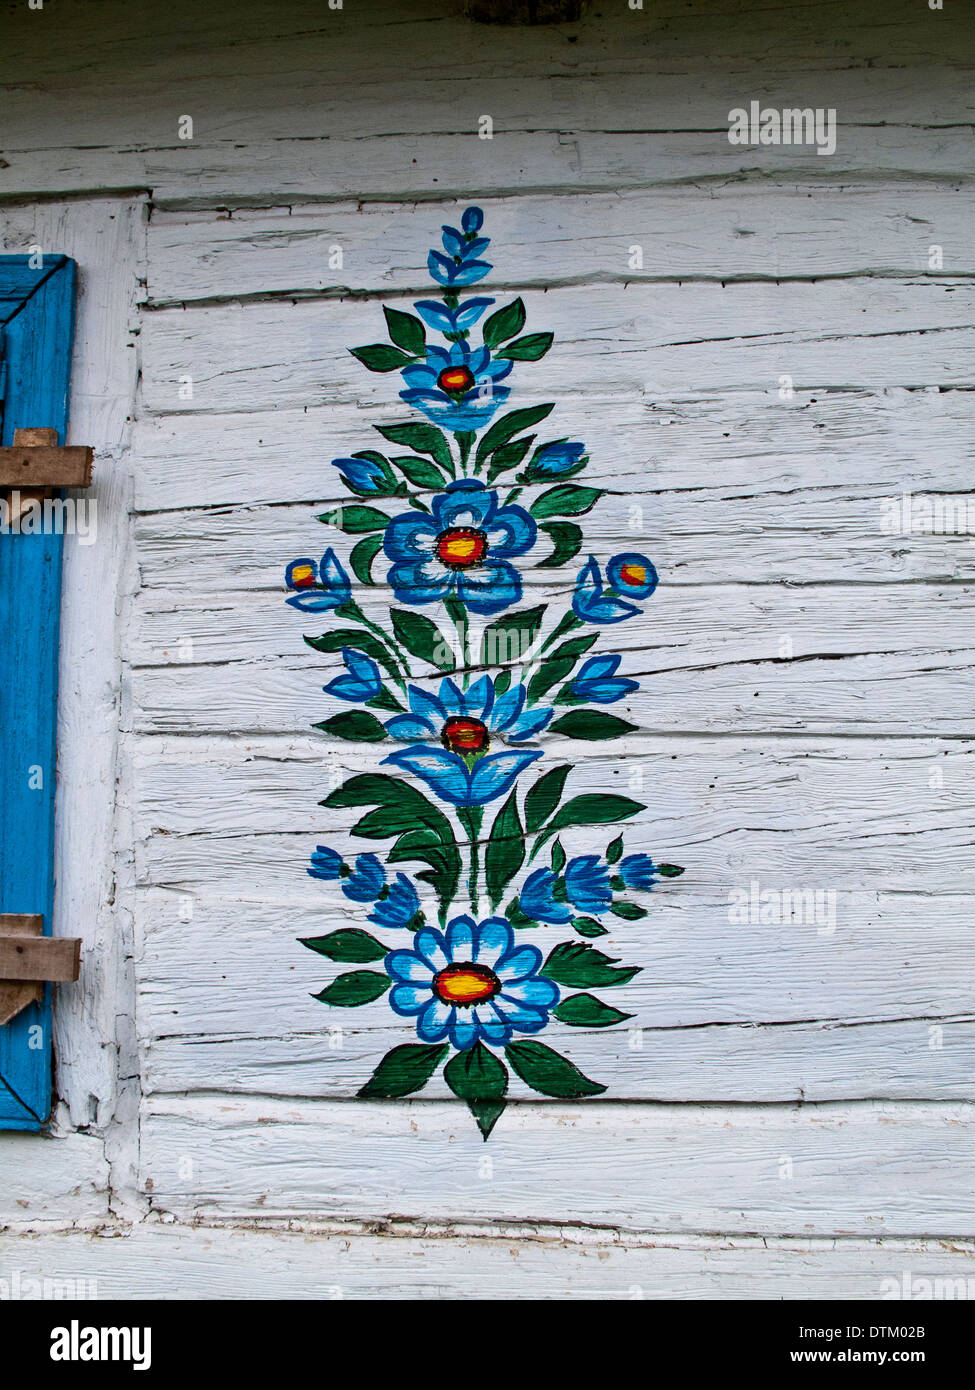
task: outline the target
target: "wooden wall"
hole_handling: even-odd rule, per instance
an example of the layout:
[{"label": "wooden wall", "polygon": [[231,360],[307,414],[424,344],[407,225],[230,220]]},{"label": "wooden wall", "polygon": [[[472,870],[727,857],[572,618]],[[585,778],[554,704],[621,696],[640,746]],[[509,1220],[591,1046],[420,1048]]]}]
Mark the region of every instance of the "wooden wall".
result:
[{"label": "wooden wall", "polygon": [[[0,221],[6,250],[40,244],[76,256],[84,274],[72,438],[98,447],[99,542],[70,558],[62,669],[59,907],[61,931],[86,935],[85,977],[60,997],[57,1138],[0,1137],[0,1269],[88,1271],[110,1292],[578,1296],[877,1297],[885,1277],[975,1273],[972,606],[975,550],[968,536],[885,532],[885,498],[970,491],[975,413],[972,22],[958,7],[864,0],[831,11],[790,0],[772,13],[732,3],[593,4],[580,24],[530,30],[476,27],[439,3],[105,4],[2,8],[17,66],[5,75]],[[373,760],[315,735],[329,661],[303,652],[304,620],[282,604],[283,564],[322,549],[321,503],[338,500],[330,458],[369,445],[372,424],[401,417],[389,378],[367,375],[345,349],[380,335],[381,307],[426,292],[425,257],[440,224],[470,200],[484,207],[496,270],[485,288],[523,293],[531,329],[556,332],[553,351],[518,377],[519,405],[554,399],[559,434],[586,440],[608,497],[588,520],[598,548],[646,550],[663,579],[643,618],[618,629],[625,671],[642,679],[624,755],[590,754],[593,778],[625,780],[648,805],[636,838],[688,873],[654,895],[646,921],[622,924],[610,943],[645,969],[613,1001],[636,1017],[620,1031],[562,1030],[567,1052],[610,1087],[597,1103],[539,1102],[520,1092],[486,1147],[444,1087],[410,1103],[350,1100],[385,1048],[410,1037],[382,1002],[340,1017],[308,997],[324,974],[294,940],[344,920],[343,902],[303,874],[308,851],[344,828],[317,804],[342,772]],[[751,102],[837,108],[838,150],[730,145],[728,110]],[[730,892],[765,887],[836,890],[836,929],[729,921]],[[89,1227],[129,1232],[128,1242],[89,1242]],[[537,592],[565,597],[570,571]]]}]

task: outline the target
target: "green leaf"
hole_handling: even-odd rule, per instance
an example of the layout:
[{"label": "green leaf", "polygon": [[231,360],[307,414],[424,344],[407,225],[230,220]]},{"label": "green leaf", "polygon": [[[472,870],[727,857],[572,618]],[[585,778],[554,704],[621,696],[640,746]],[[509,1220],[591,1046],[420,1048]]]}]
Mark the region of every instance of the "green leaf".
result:
[{"label": "green leaf", "polygon": [[564,849],[561,844],[560,840],[556,839],[552,847],[551,856],[551,867],[556,874],[560,873],[565,865],[567,856]]},{"label": "green leaf", "polygon": [[395,713],[404,712],[403,704],[384,685],[379,694],[367,702],[371,707]]},{"label": "green leaf", "polygon": [[554,339],[554,334],[550,332],[543,332],[524,336],[495,353],[495,357],[512,360],[535,361],[544,356],[549,350]]},{"label": "green leaf", "polygon": [[393,457],[392,463],[400,470],[410,483],[415,487],[439,490],[445,485],[445,475],[434,463],[427,459],[409,455]]},{"label": "green leaf", "polygon": [[574,917],[571,924],[576,932],[583,937],[594,938],[608,934],[608,929],[603,926],[594,918],[584,915]]},{"label": "green leaf", "polygon": [[662,877],[668,878],[675,877],[682,875],[685,871],[683,867],[667,864],[662,864],[657,866],[658,871]]},{"label": "green leaf", "polygon": [[317,637],[304,637],[305,643],[315,650],[324,653],[334,653],[347,646],[375,659],[395,678],[398,674],[397,667],[388,650],[374,634],[354,629],[337,629]]},{"label": "green leaf", "polygon": [[371,569],[373,561],[383,546],[383,535],[381,534],[367,536],[355,544],[350,557],[350,563],[354,573],[361,583],[372,586],[375,582],[371,576]]},{"label": "green leaf", "polygon": [[610,910],[616,916],[625,920],[640,920],[648,915],[647,909],[626,900],[619,900],[613,903]]},{"label": "green leaf", "polygon": [[474,1047],[454,1054],[444,1069],[444,1078],[451,1091],[459,1098],[466,1100],[485,1141],[505,1108],[508,1082],[508,1073],[503,1063],[479,1039]]},{"label": "green leaf", "polygon": [[624,847],[624,838],[622,834],[613,840],[608,846],[605,852],[605,858],[609,864],[614,864],[618,862],[622,855]]},{"label": "green leaf", "polygon": [[480,665],[499,666],[522,658],[528,651],[534,641],[546,609],[546,605],[540,605],[533,608],[518,610],[488,625],[483,632]]},{"label": "green leaf", "polygon": [[513,789],[494,821],[485,852],[485,872],[488,895],[495,909],[507,886],[522,866],[525,856],[525,848],[515,789]]},{"label": "green leaf", "polygon": [[569,483],[557,485],[544,493],[534,502],[530,509],[532,515],[537,519],[541,519],[553,516],[578,515],[588,512],[605,492],[605,490]]},{"label": "green leaf", "polygon": [[583,988],[595,986],[606,987],[625,984],[641,971],[639,967],[628,967],[614,968],[614,960],[592,947],[576,941],[562,942],[554,948],[542,966],[540,973],[560,985]]},{"label": "green leaf", "polygon": [[319,1001],[333,1006],[344,1007],[357,1007],[373,1001],[385,994],[393,982],[388,975],[370,971],[353,971],[339,976],[328,986],[319,993],[312,996]]},{"label": "green leaf", "polygon": [[546,1095],[558,1098],[573,1098],[604,1093],[607,1088],[590,1080],[566,1058],[543,1044],[533,1041],[515,1041],[506,1047],[506,1057],[517,1074],[532,1089]]},{"label": "green leaf", "polygon": [[447,1044],[438,1045],[404,1044],[394,1048],[384,1056],[375,1069],[370,1079],[357,1093],[360,1098],[399,1098],[421,1089],[428,1081],[449,1049]]},{"label": "green leaf", "polygon": [[589,709],[572,710],[556,719],[549,726],[550,732],[558,733],[566,737],[589,741],[596,741],[618,737],[637,730],[638,726],[611,714],[601,711]]},{"label": "green leaf", "polygon": [[536,701],[557,683],[565,678],[575,667],[577,658],[560,658],[552,656],[545,660],[531,678],[528,685],[528,692],[530,701]]},{"label": "green leaf", "polygon": [[511,684],[512,674],[510,669],[502,671],[494,680],[496,698],[507,692]]},{"label": "green leaf", "polygon": [[565,998],[553,1011],[553,1016],[563,1023],[576,1027],[603,1028],[624,1021],[634,1015],[621,1012],[590,994],[584,993]]},{"label": "green leaf", "polygon": [[387,738],[388,734],[380,720],[366,710],[355,709],[339,713],[320,723],[316,723],[313,727],[339,738],[354,741],[379,742]]},{"label": "green leaf", "polygon": [[379,433],[392,442],[411,449],[418,453],[432,456],[449,474],[453,472],[453,460],[449,444],[443,432],[434,426],[424,423],[407,422],[390,426],[375,426]]},{"label": "green leaf", "polygon": [[514,440],[496,449],[494,453],[487,477],[489,482],[493,482],[501,473],[519,465],[523,460],[535,437],[533,434],[520,439]]},{"label": "green leaf", "polygon": [[384,313],[390,338],[399,348],[414,357],[425,355],[426,342],[425,329],[422,321],[414,315],[384,305]]},{"label": "green leaf", "polygon": [[332,510],[318,516],[318,520],[324,523],[333,525],[347,534],[358,534],[376,531],[384,531],[390,520],[388,515],[376,508],[360,504],[350,504]]},{"label": "green leaf", "polygon": [[525,825],[527,833],[535,833],[554,811],[560,801],[568,775],[571,770],[571,764],[565,764],[552,769],[539,778],[528,792],[525,801]]},{"label": "green leaf", "polygon": [[348,350],[370,371],[383,373],[399,370],[411,363],[412,357],[394,347],[384,344],[372,344]]},{"label": "green leaf", "polygon": [[323,937],[300,939],[304,946],[334,961],[345,963],[372,963],[384,958],[389,949],[366,931],[356,928],[349,928],[335,931]]},{"label": "green leaf", "polygon": [[407,651],[443,671],[452,671],[456,668],[454,655],[442,632],[435,623],[424,615],[406,610],[392,609],[391,616],[396,639]]},{"label": "green leaf", "polygon": [[538,924],[536,920],[527,916],[520,908],[520,899],[516,897],[505,907],[505,915],[514,928],[525,928],[536,927]]},{"label": "green leaf", "polygon": [[483,341],[488,347],[493,349],[499,344],[515,336],[524,326],[526,319],[526,311],[521,297],[498,310],[486,319],[483,326]]},{"label": "green leaf", "polygon": [[562,807],[548,828],[556,832],[568,826],[604,824],[626,819],[646,808],[643,804],[616,794],[595,793],[576,796]]},{"label": "green leaf", "polygon": [[485,458],[522,431],[530,429],[549,415],[554,408],[554,402],[540,406],[523,408],[510,412],[494,422],[479,444],[476,455],[476,463],[480,464]]},{"label": "green leaf", "polygon": [[539,528],[548,534],[552,540],[554,548],[550,555],[537,563],[536,567],[558,567],[566,563],[577,555],[582,545],[583,533],[580,527],[571,522],[552,522],[543,525]]}]

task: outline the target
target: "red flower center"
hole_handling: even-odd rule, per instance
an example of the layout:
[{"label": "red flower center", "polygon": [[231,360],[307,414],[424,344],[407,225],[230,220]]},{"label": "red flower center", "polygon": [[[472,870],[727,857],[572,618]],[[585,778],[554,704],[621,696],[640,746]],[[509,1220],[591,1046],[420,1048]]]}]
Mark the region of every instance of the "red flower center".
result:
[{"label": "red flower center", "polygon": [[442,734],[442,742],[449,750],[463,754],[480,752],[488,746],[489,734],[486,725],[480,720],[467,717],[455,716],[447,719]]},{"label": "red flower center", "polygon": [[441,390],[450,394],[465,393],[475,385],[475,378],[468,368],[463,366],[453,366],[444,369],[438,374],[437,383]]},{"label": "red flower center", "polygon": [[437,537],[435,544],[435,552],[440,561],[449,568],[458,570],[469,568],[478,564],[484,559],[488,549],[487,535],[482,530],[465,527],[454,527],[441,532]]},{"label": "red flower center", "polygon": [[448,966],[434,977],[433,990],[442,1001],[462,1007],[467,1007],[491,998],[501,990],[501,983],[496,974],[487,967],[471,963],[455,963]]}]

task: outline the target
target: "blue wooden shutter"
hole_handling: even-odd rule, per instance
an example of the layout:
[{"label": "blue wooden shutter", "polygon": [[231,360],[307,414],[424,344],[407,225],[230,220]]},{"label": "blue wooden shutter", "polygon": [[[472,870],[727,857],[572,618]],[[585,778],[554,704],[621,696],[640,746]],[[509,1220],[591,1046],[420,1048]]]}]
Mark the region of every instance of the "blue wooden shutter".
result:
[{"label": "blue wooden shutter", "polygon": [[[44,935],[51,935],[54,888],[53,863],[57,688],[62,546],[60,534],[0,535],[0,912],[44,915]],[[76,276],[75,262],[61,256],[45,256],[41,268],[34,268],[28,256],[0,256],[0,334],[2,444],[11,445],[16,428],[55,428],[63,445],[67,423]],[[39,1130],[50,1117],[52,1080],[51,985],[47,985],[43,1004],[33,1004],[0,1030],[0,1129]]]}]

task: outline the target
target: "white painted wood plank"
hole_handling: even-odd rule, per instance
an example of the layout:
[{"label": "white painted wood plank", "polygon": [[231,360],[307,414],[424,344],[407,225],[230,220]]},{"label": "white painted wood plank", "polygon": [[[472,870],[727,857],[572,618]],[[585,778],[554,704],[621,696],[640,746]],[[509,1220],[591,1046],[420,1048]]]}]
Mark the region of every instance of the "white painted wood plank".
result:
[{"label": "white painted wood plank", "polygon": [[101,1140],[93,1135],[74,1133],[55,1138],[25,1133],[7,1132],[0,1143],[0,1227],[20,1223],[69,1225],[73,1223],[107,1218],[108,1213],[108,1169]]},{"label": "white painted wood plank", "polygon": [[[684,864],[694,884],[726,887],[757,875],[843,887],[970,891],[973,811],[969,765],[975,752],[965,745],[929,740],[688,738],[653,736],[628,762],[598,754],[585,759],[584,773],[597,786],[649,800],[649,811],[633,821],[632,841],[657,853],[661,862]],[[168,887],[248,894],[259,862],[263,887],[291,891],[313,844],[324,836],[342,848],[342,832],[353,820],[316,804],[349,774],[377,766],[379,754],[346,756],[311,739],[199,739],[173,737],[138,740],[133,775],[140,794],[137,821],[140,882]]]},{"label": "white painted wood plank", "polygon": [[975,1252],[968,1242],[767,1239],[646,1237],[565,1227],[486,1227],[391,1223],[379,1234],[353,1224],[315,1225],[289,1230],[150,1222],[125,1230],[0,1237],[0,1279],[12,1280],[16,1270],[22,1292],[31,1280],[74,1281],[74,1292],[89,1291],[94,1281],[98,1299],[158,1299],[208,1300],[249,1298],[299,1300],[376,1299],[677,1299],[878,1299],[915,1278],[948,1281],[943,1287],[968,1289],[975,1274]]},{"label": "white painted wood plank", "polygon": [[[779,390],[781,375],[790,375],[794,389],[871,389],[968,386],[975,384],[975,331],[971,326],[975,288],[967,282],[902,281],[861,278],[820,283],[639,284],[565,287],[555,296],[527,290],[523,296],[531,329],[555,332],[555,346],[544,359],[512,374],[512,405],[579,397],[605,400],[651,397],[659,403],[701,392]],[[143,339],[144,409],[153,413],[236,411],[245,399],[252,409],[282,409],[322,403],[395,411],[398,375],[368,373],[346,350],[381,337],[382,319],[378,304],[353,300],[303,300],[158,311],[147,316]],[[181,376],[193,380],[193,400],[180,400]],[[489,294],[493,281],[488,278],[478,288]]]},{"label": "white painted wood plank", "polygon": [[[697,188],[592,196],[526,197],[508,200],[481,199],[499,281],[520,287],[701,277],[717,280],[865,274],[914,276],[928,272],[931,244],[943,247],[945,272],[951,276],[975,270],[967,234],[974,208],[969,190],[901,187],[896,193],[867,186],[769,189],[732,185],[703,196]],[[400,290],[424,292],[428,282],[427,247],[438,232],[432,207],[344,204],[327,209],[301,205],[238,214],[155,214],[149,231],[148,302],[161,305],[211,298]],[[448,204],[440,210],[446,221],[458,221],[462,206]],[[342,252],[342,268],[328,268],[337,248]]]},{"label": "white painted wood plank", "polygon": [[[964,391],[796,392],[791,401],[780,400],[776,390],[685,398],[665,406],[634,398],[612,403],[562,400],[552,420],[553,432],[588,442],[600,485],[626,492],[651,492],[655,510],[661,492],[699,490],[712,498],[734,495],[743,500],[767,493],[816,488],[899,496],[906,490],[966,491],[975,457],[975,393]],[[136,506],[140,511],[185,510],[194,506],[321,501],[337,492],[330,459],[369,444],[372,420],[354,406],[310,405],[298,409],[152,417],[136,423],[134,447],[137,453]]]},{"label": "white painted wood plank", "polygon": [[206,1096],[154,1099],[146,1105],[143,1123],[143,1173],[155,1206],[180,1218],[332,1214],[464,1221],[489,1204],[494,1220],[565,1220],[686,1233],[971,1237],[975,1224],[973,1106],[918,1103],[756,1107],[527,1103],[509,1106],[486,1147],[461,1106],[422,1101],[386,1103],[296,1102]]}]

